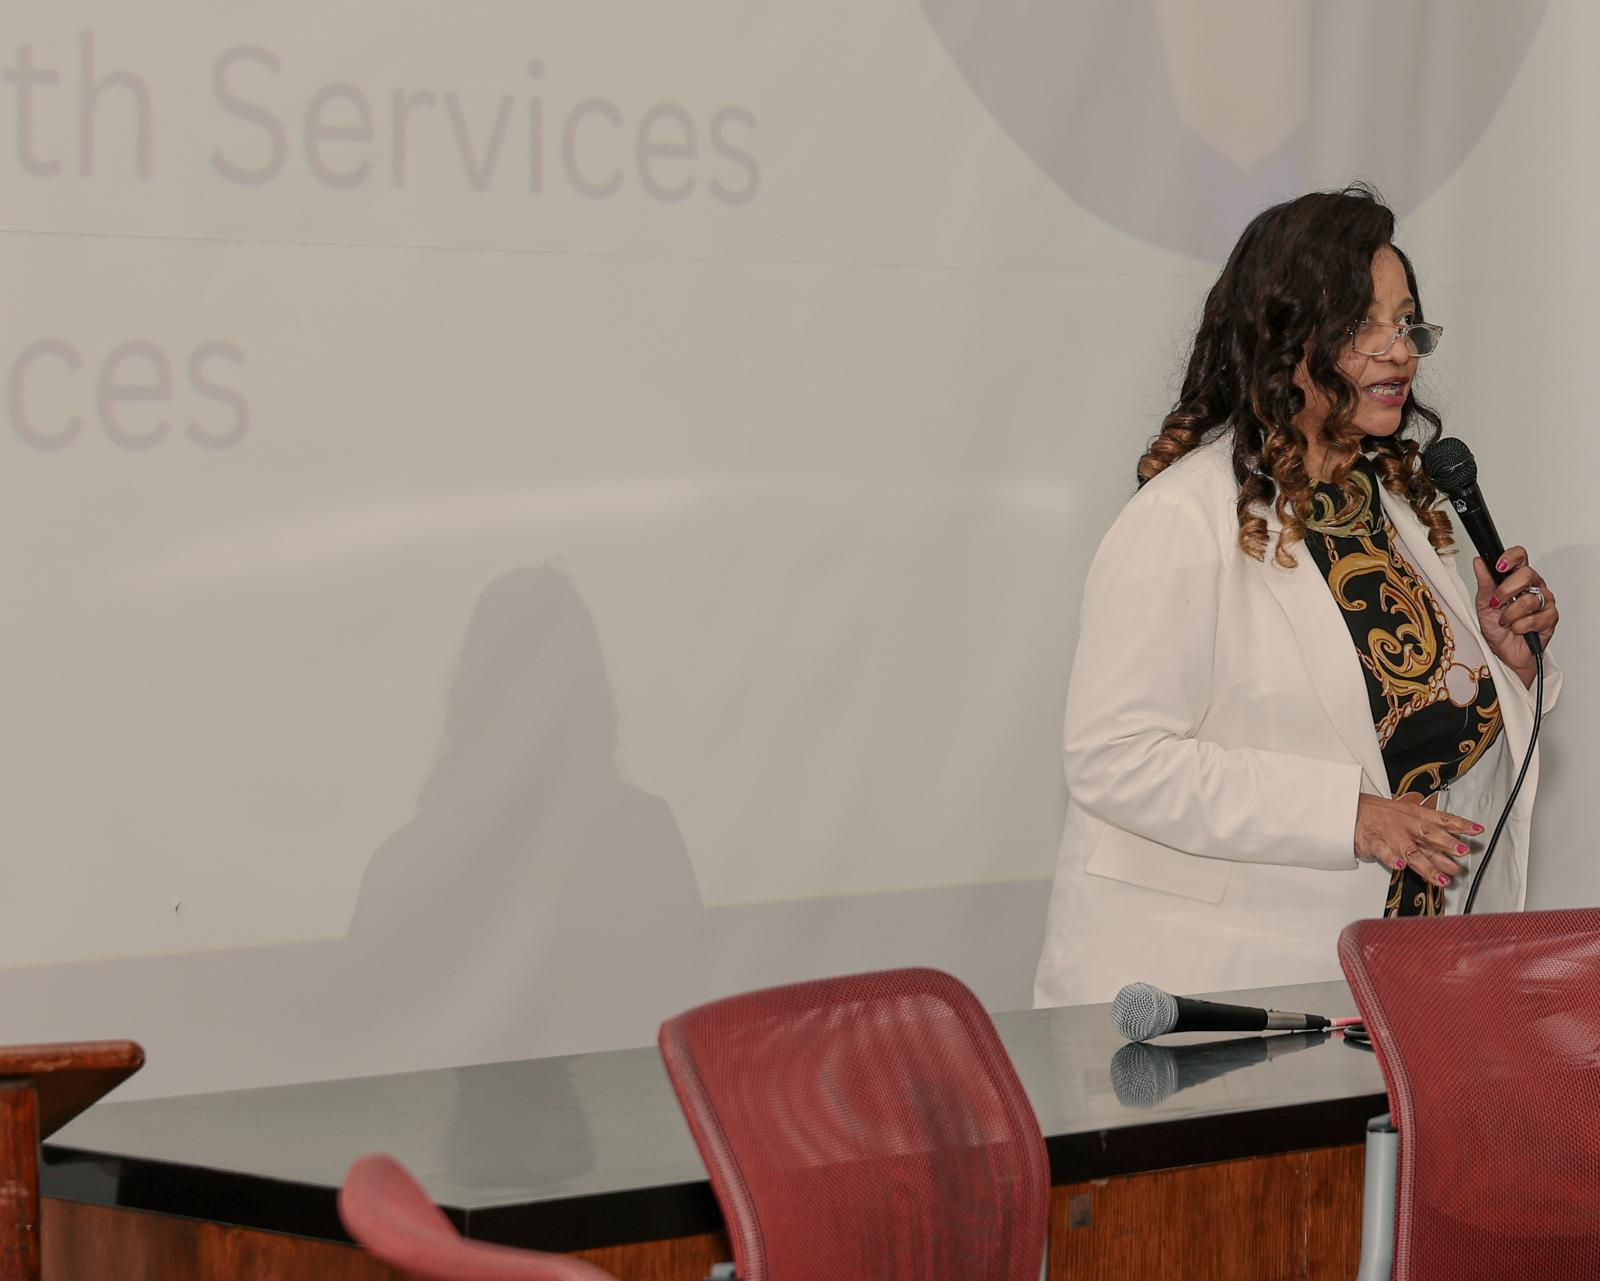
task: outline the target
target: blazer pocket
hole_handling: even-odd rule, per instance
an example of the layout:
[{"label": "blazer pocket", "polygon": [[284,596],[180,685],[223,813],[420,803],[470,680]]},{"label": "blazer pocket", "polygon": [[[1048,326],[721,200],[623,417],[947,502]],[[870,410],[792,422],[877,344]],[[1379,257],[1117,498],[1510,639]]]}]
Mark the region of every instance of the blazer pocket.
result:
[{"label": "blazer pocket", "polygon": [[1086,873],[1157,891],[1215,904],[1221,901],[1233,867],[1229,861],[1192,855],[1108,825],[1100,832],[1085,866]]}]

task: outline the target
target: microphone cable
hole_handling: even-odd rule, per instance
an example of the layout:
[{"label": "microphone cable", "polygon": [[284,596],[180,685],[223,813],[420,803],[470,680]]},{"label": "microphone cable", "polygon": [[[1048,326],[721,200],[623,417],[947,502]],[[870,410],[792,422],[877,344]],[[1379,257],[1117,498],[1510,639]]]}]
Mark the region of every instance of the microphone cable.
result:
[{"label": "microphone cable", "polygon": [[1528,639],[1534,642],[1529,647],[1535,661],[1534,722],[1528,745],[1518,774],[1473,877],[1461,914],[1470,914],[1483,876],[1488,867],[1523,784],[1535,752],[1542,720],[1544,677],[1543,646],[1536,634],[1530,634]]}]

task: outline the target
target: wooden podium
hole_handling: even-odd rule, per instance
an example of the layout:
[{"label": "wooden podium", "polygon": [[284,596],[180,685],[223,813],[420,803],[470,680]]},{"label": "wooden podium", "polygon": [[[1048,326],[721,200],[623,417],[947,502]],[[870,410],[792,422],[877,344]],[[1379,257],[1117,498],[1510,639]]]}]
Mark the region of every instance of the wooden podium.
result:
[{"label": "wooden podium", "polygon": [[39,1143],[122,1082],[143,1064],[145,1054],[137,1044],[125,1040],[0,1047],[0,1281],[40,1281],[39,1188]]}]

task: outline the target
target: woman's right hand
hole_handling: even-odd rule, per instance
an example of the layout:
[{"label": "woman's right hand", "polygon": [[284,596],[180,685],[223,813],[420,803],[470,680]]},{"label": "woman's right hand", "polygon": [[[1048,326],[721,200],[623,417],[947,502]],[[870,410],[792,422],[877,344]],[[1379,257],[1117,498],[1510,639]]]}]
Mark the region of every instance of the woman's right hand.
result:
[{"label": "woman's right hand", "polygon": [[1364,793],[1359,799],[1355,833],[1355,855],[1360,861],[1377,862],[1392,871],[1409,868],[1429,883],[1444,886],[1464,869],[1456,860],[1469,852],[1463,838],[1483,833],[1482,825],[1466,818],[1427,807],[1410,799],[1391,799]]}]

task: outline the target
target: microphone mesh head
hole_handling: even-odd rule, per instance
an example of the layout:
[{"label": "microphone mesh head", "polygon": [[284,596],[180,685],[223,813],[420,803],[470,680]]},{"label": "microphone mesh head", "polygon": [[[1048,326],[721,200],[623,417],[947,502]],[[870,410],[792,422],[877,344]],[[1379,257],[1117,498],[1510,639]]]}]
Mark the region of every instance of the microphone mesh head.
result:
[{"label": "microphone mesh head", "polygon": [[1449,493],[1454,493],[1475,483],[1477,479],[1476,463],[1471,451],[1460,438],[1444,437],[1429,446],[1423,454],[1424,469],[1435,485]]},{"label": "microphone mesh head", "polygon": [[1178,1010],[1175,998],[1150,984],[1141,982],[1127,985],[1119,991],[1113,1001],[1111,1014],[1112,1020],[1119,1033],[1131,1041],[1139,1041],[1171,1031],[1177,1022]]},{"label": "microphone mesh head", "polygon": [[1123,1045],[1114,1053],[1110,1065],[1110,1080],[1117,1098],[1124,1106],[1140,1108],[1152,1107],[1162,1102],[1178,1088],[1178,1076],[1175,1056],[1164,1047],[1132,1043]]}]

